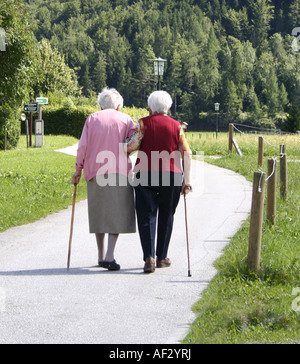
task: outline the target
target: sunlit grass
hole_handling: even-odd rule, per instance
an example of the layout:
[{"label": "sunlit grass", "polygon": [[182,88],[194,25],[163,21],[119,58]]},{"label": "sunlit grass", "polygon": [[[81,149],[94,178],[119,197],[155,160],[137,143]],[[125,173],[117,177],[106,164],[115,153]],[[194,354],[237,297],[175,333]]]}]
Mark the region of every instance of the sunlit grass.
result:
[{"label": "sunlit grass", "polygon": [[[227,247],[223,255],[215,264],[218,272],[204,293],[202,299],[193,307],[198,317],[192,326],[189,334],[183,343],[300,343],[300,312],[295,310],[293,304],[297,298],[293,293],[294,289],[300,286],[300,163],[294,161],[300,159],[300,136],[264,136],[271,145],[267,144],[265,148],[264,166],[258,167],[257,163],[257,139],[253,135],[236,137],[244,154],[243,159],[234,152],[228,154],[227,137],[226,133],[219,138],[207,138],[206,143],[198,144],[194,147],[203,146],[206,155],[217,150],[222,145],[226,150],[219,153],[220,159],[206,159],[211,163],[236,171],[252,181],[254,171],[261,169],[267,173],[267,159],[279,156],[279,144],[286,144],[289,162],[288,167],[288,196],[286,200],[281,199],[278,184],[277,193],[277,213],[276,226],[271,227],[264,220],[261,257],[261,270],[257,275],[248,271],[247,262],[249,231],[249,218]],[[195,136],[187,135],[191,143],[196,143]]]},{"label": "sunlit grass", "polygon": [[[73,187],[71,183],[71,177],[75,169],[75,157],[53,151],[78,143],[77,139],[71,137],[61,136],[46,136],[43,148],[26,148],[26,139],[22,135],[18,148],[14,150],[0,152],[0,232],[12,227],[31,222],[67,207],[72,203]],[[78,201],[86,196],[86,191],[84,178],[78,188]]]}]

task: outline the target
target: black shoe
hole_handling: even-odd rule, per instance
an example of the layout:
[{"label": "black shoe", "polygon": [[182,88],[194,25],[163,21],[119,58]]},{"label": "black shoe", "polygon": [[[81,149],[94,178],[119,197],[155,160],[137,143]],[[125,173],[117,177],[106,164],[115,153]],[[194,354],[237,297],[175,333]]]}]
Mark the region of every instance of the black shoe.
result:
[{"label": "black shoe", "polygon": [[103,266],[103,261],[98,261],[98,266],[102,268]]},{"label": "black shoe", "polygon": [[115,259],[114,261],[110,262],[103,261],[102,263],[102,267],[111,271],[116,271],[120,270],[120,265],[116,263]]}]

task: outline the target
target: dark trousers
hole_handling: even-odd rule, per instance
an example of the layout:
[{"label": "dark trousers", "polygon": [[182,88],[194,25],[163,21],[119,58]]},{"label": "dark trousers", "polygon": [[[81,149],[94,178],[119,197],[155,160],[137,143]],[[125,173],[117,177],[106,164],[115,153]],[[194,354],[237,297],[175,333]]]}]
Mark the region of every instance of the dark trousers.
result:
[{"label": "dark trousers", "polygon": [[[143,251],[144,260],[150,256],[154,258],[156,253],[157,258],[160,260],[166,259],[172,232],[174,216],[180,197],[181,185],[177,186],[171,173],[170,183],[168,186],[164,186],[160,182],[158,186],[148,186],[139,185],[135,187],[136,197],[136,208],[139,233]],[[156,225],[157,227],[157,246],[155,252]]]}]

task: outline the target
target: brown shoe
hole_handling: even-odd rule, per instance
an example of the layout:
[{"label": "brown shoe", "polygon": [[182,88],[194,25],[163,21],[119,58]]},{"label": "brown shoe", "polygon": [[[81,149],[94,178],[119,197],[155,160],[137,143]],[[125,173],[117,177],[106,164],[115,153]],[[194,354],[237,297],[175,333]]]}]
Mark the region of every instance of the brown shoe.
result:
[{"label": "brown shoe", "polygon": [[146,257],[144,269],[144,273],[154,273],[155,271],[155,261],[153,257],[148,257],[147,259]]},{"label": "brown shoe", "polygon": [[164,268],[169,267],[171,266],[171,262],[169,258],[164,258],[166,259],[160,260],[157,259],[156,263],[156,267],[159,268]]}]

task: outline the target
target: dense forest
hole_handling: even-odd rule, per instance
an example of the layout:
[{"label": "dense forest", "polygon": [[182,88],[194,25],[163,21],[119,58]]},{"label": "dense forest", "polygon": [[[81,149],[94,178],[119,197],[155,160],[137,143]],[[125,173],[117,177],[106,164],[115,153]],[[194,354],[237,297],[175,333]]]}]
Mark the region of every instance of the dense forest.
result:
[{"label": "dense forest", "polygon": [[[55,77],[45,77],[31,86],[32,92],[45,95],[50,91],[63,90],[66,95],[93,97],[105,86],[117,88],[124,97],[126,106],[146,107],[147,96],[158,86],[153,70],[153,59],[159,56],[167,60],[166,70],[160,87],[171,94],[174,101],[172,112],[178,118],[189,122],[192,128],[205,128],[214,117],[214,103],[220,103],[221,121],[225,125],[232,121],[250,124],[283,127],[290,107],[300,108],[300,84],[298,40],[292,32],[300,23],[300,0],[110,0],[50,0],[27,0],[23,6],[28,18],[26,28],[32,31],[41,51],[37,58],[50,62],[54,54],[56,61],[60,56],[69,79],[68,87],[53,85]],[[16,0],[6,0],[3,4],[22,3]],[[81,90],[74,84],[78,81]],[[1,24],[1,9],[0,5],[0,28]]]},{"label": "dense forest", "polygon": [[213,110],[215,102],[219,102],[223,113],[227,120],[239,119],[257,123],[274,124],[274,120],[281,120],[283,112],[287,111],[291,103],[300,100],[300,75],[297,66],[299,55],[291,47],[292,40],[291,33],[296,26],[300,26],[300,0],[197,0],[137,0],[74,0],[70,1],[60,0],[28,0],[35,34],[38,42],[45,38],[65,56],[66,63],[76,71],[83,93],[88,96],[91,92],[98,92],[104,86],[116,87],[124,96],[126,105],[144,106],[147,95],[154,89],[156,80],[153,75],[153,58],[160,56],[168,61],[162,87],[170,92],[174,100],[174,113],[184,113],[185,118],[196,123],[199,114]]}]

